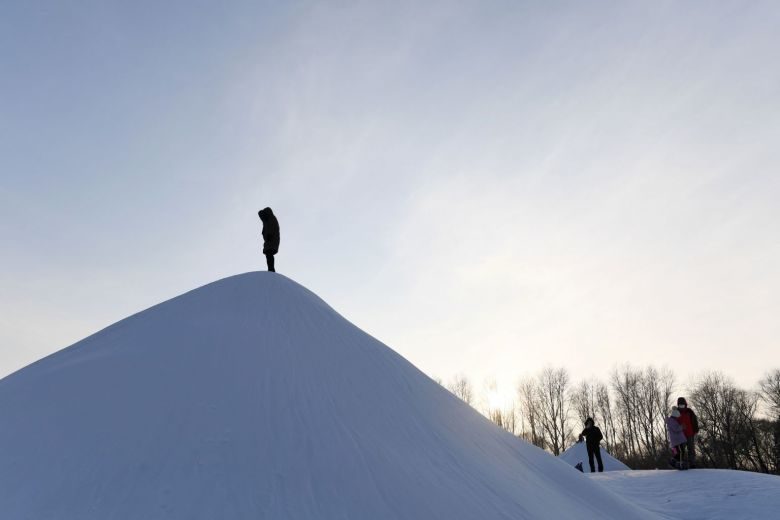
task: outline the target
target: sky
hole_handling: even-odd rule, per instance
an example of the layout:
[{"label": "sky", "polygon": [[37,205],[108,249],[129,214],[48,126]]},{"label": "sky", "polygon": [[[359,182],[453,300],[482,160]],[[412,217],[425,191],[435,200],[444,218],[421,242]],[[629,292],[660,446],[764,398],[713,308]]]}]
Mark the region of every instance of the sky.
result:
[{"label": "sky", "polygon": [[446,380],[465,373],[477,387],[490,380],[510,392],[518,378],[551,365],[569,368],[574,379],[607,378],[614,366],[668,366],[677,372],[682,392],[705,370],[720,370],[750,387],[769,369],[780,367],[780,81],[780,5],[775,1],[673,2],[378,1],[286,2],[135,1],[4,2],[0,19],[0,377],[149,306],[225,276],[264,268],[257,210],[271,205],[280,220],[282,238],[277,270],[310,288],[355,324],[385,342],[430,375]]}]

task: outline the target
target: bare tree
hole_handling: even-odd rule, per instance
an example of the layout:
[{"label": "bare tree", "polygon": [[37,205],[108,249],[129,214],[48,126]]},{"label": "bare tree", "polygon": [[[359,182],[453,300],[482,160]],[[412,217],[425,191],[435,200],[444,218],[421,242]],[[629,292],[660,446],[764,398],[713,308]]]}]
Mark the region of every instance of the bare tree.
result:
[{"label": "bare tree", "polygon": [[763,379],[759,382],[760,394],[762,400],[767,406],[773,420],[767,422],[768,429],[771,430],[771,444],[772,448],[768,457],[773,463],[775,473],[780,473],[780,369],[774,369],[765,375]]},{"label": "bare tree", "polygon": [[517,435],[518,431],[517,416],[514,404],[511,405],[504,408],[491,408],[488,412],[488,418],[496,425],[514,435]]},{"label": "bare tree", "polygon": [[569,418],[569,406],[568,397],[569,375],[566,369],[548,367],[543,370],[538,377],[538,383],[537,390],[539,402],[539,418],[546,444],[555,456],[559,455],[565,449],[571,438],[571,430]]},{"label": "bare tree", "polygon": [[765,375],[759,383],[760,391],[762,400],[766,403],[775,417],[780,417],[780,369],[774,369]]},{"label": "bare tree", "polygon": [[541,424],[539,394],[537,387],[537,383],[535,378],[525,378],[519,382],[517,390],[519,407],[520,433],[521,437],[538,447],[545,448],[545,442]]},{"label": "bare tree", "polygon": [[699,414],[701,430],[700,434],[701,440],[700,444],[704,455],[712,466],[768,472],[766,455],[766,450],[762,448],[756,415],[759,395],[739,388],[728,378],[720,372],[710,372],[701,377],[695,385],[692,396]]},{"label": "bare tree", "polygon": [[570,394],[571,408],[577,419],[583,423],[587,417],[593,418],[596,425],[600,426],[604,436],[605,448],[611,452],[615,443],[616,435],[612,413],[609,389],[603,382],[586,380],[581,382],[573,388]]},{"label": "bare tree", "polygon": [[618,429],[618,435],[620,442],[616,447],[620,458],[631,461],[633,468],[641,457],[641,453],[638,436],[638,420],[637,413],[640,397],[639,387],[642,373],[628,366],[620,368],[614,369],[611,376],[611,384],[615,399],[615,423]]},{"label": "bare tree", "polygon": [[446,387],[456,396],[471,406],[473,406],[474,400],[474,394],[472,386],[468,378],[462,374],[457,374]]},{"label": "bare tree", "polygon": [[609,388],[606,384],[599,382],[596,383],[597,405],[597,415],[601,425],[607,451],[612,452],[615,450],[617,435],[611,403]]},{"label": "bare tree", "polygon": [[589,417],[596,419],[598,404],[597,385],[586,380],[581,382],[572,388],[570,395],[571,408],[576,417],[582,422]]},{"label": "bare tree", "polygon": [[635,400],[637,406],[636,422],[642,455],[653,461],[658,462],[663,457],[666,441],[666,430],[664,426],[664,420],[670,405],[671,395],[674,385],[674,375],[669,369],[659,370],[651,366],[645,369],[640,375],[635,390],[639,392]]},{"label": "bare tree", "polygon": [[498,391],[498,386],[495,380],[489,378],[485,383],[485,387],[484,414],[487,417],[495,424],[500,427],[513,434],[517,434],[517,418],[515,401],[503,402],[503,399],[499,399],[496,403],[490,396],[497,396],[501,397]]}]

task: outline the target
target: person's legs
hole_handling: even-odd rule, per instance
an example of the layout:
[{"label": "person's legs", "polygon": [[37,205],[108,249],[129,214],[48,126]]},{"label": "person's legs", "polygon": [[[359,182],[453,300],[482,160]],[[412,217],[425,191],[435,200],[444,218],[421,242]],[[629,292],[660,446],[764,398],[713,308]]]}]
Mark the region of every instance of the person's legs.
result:
[{"label": "person's legs", "polygon": [[591,473],[595,472],[594,459],[594,451],[592,446],[586,444],[587,451],[588,455],[588,459]]},{"label": "person's legs", "polygon": [[269,272],[275,272],[274,259],[274,255],[270,254],[265,254],[266,257],[268,269]]},{"label": "person's legs", "polygon": [[688,437],[687,440],[688,458],[690,467],[694,467],[696,462],[695,443],[695,434],[694,436]]},{"label": "person's legs", "polygon": [[683,443],[679,445],[678,444],[679,456],[678,460],[680,464],[687,460],[687,443]]},{"label": "person's legs", "polygon": [[604,469],[604,468],[600,451],[600,446],[596,445],[594,449],[595,454],[598,465],[598,471],[603,473]]}]

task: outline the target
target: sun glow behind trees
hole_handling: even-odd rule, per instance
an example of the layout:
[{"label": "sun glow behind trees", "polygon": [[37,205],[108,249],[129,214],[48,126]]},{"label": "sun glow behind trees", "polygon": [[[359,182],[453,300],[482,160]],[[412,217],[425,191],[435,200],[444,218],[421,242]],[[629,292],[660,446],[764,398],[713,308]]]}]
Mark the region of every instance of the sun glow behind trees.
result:
[{"label": "sun glow behind trees", "polygon": [[492,381],[488,386],[486,397],[486,403],[489,410],[505,410],[512,407],[515,401],[516,392],[512,389]]},{"label": "sun glow behind trees", "polygon": [[468,378],[461,373],[448,384],[447,388],[503,429],[557,455],[574,443],[586,417],[593,417],[604,434],[604,448],[635,469],[664,467],[668,449],[664,420],[678,395],[686,395],[699,416],[702,430],[697,438],[701,453],[700,462],[708,467],[740,469],[770,473],[780,471],[780,385],[780,371],[774,370],[765,375],[757,387],[751,390],[741,389],[723,373],[707,372],[690,381],[679,380],[669,368],[620,366],[615,368],[602,380],[591,378],[572,381],[565,369],[548,367],[532,377],[523,377],[513,389],[490,378],[476,395]]}]

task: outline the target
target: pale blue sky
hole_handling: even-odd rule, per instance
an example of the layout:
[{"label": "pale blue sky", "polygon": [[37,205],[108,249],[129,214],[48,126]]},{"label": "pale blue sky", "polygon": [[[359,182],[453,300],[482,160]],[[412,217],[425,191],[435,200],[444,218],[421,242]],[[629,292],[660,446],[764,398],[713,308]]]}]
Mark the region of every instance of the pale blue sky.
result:
[{"label": "pale blue sky", "polygon": [[263,267],[256,210],[270,204],[278,215],[283,233],[277,269],[318,293],[354,323],[383,340],[428,373],[447,379],[459,372],[511,386],[517,377],[550,363],[569,367],[579,377],[605,375],[616,363],[667,364],[685,378],[703,369],[721,369],[750,385],[770,366],[780,366],[780,63],[780,5],[776,2],[205,2],[4,2],[0,27],[0,377],[136,311],[218,278]]}]

